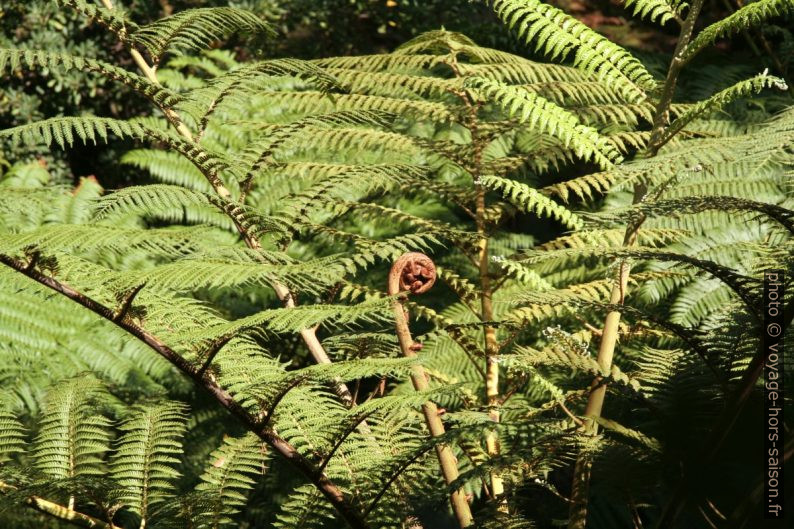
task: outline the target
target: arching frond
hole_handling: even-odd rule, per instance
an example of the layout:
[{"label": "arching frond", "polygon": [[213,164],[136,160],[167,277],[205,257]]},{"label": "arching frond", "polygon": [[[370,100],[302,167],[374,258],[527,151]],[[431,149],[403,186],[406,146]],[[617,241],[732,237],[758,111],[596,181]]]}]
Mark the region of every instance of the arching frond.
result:
[{"label": "arching frond", "polygon": [[490,0],[489,3],[503,22],[517,33],[520,39],[529,44],[534,44],[535,49],[553,58],[564,58],[572,54],[575,65],[585,71],[596,75],[598,79],[609,83],[632,100],[638,102],[646,98],[644,90],[650,90],[656,85],[652,76],[637,59],[628,52],[595,32],[580,22],[556,8],[543,3],[538,0]]},{"label": "arching frond", "polygon": [[130,33],[130,42],[147,50],[157,63],[166,51],[178,54],[185,52],[206,49],[211,42],[222,39],[235,32],[254,34],[260,33],[271,34],[272,30],[267,23],[250,11],[229,7],[220,7],[216,8],[202,8],[185,10],[140,27]]},{"label": "arching frond", "polygon": [[183,98],[176,93],[160,85],[153,83],[142,76],[104,62],[78,56],[41,50],[21,50],[0,48],[0,74],[21,69],[31,70],[35,69],[46,70],[54,69],[75,70],[96,73],[111,80],[117,81],[130,87],[139,93],[149,98],[159,106],[164,107],[170,107],[180,102]]},{"label": "arching frond", "polygon": [[736,12],[727,17],[708,26],[700,31],[684,51],[684,60],[689,60],[706,47],[721,39],[761,25],[774,17],[790,15],[794,6],[787,0],[759,0],[740,7]]},{"label": "arching frond", "polygon": [[470,86],[483,92],[486,97],[496,100],[509,114],[522,122],[527,123],[538,132],[549,134],[562,140],[565,146],[572,148],[577,155],[586,160],[591,158],[604,168],[611,167],[614,161],[618,161],[620,157],[616,150],[593,129],[580,124],[575,117],[563,109],[531,92],[522,91],[485,79],[473,78],[466,81]]}]

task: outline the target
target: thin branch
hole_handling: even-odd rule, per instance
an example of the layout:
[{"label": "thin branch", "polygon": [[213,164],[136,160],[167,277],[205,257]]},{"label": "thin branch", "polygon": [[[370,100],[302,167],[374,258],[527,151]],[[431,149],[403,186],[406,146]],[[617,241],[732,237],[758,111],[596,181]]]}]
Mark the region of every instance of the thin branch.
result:
[{"label": "thin branch", "polygon": [[[119,529],[114,524],[77,511],[35,495],[31,495],[25,500],[25,504],[34,509],[40,512],[80,527],[84,527],[92,529]],[[16,487],[0,481],[0,491],[11,490],[16,490]]]},{"label": "thin branch", "polygon": [[150,347],[214,397],[216,401],[293,465],[306,478],[315,485],[353,529],[364,529],[368,527],[360,513],[351,505],[342,490],[301,454],[288,442],[271,429],[266,427],[246,410],[224,389],[215,382],[214,378],[198,371],[193,365],[155,336],[129,320],[114,321],[114,311],[91,298],[64,284],[35,270],[27,270],[27,264],[0,253],[0,262],[33,280],[63,295],[126,331]]},{"label": "thin branch", "polygon": [[124,319],[128,313],[130,309],[135,298],[141,290],[145,287],[146,283],[145,282],[131,289],[125,296],[119,308],[116,312],[114,316],[114,321],[120,321]]}]

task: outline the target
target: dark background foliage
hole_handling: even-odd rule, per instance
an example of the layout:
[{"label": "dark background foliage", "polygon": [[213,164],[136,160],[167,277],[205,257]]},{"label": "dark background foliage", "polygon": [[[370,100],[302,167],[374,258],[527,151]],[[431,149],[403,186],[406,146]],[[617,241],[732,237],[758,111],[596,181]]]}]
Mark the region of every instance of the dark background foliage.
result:
[{"label": "dark background foliage", "polygon": [[[465,0],[243,0],[232,2],[221,0],[133,0],[122,5],[138,22],[150,21],[186,8],[231,5],[248,8],[276,25],[280,33],[276,39],[249,42],[234,47],[240,59],[253,56],[314,58],[387,52],[416,35],[441,27],[466,34],[479,44],[532,57],[532,53],[501,28],[493,13],[482,3]],[[123,118],[139,115],[149,107],[144,100],[131,96],[128,91],[93,76],[72,72],[49,71],[44,73],[24,73],[9,81],[0,97],[0,129],[52,116],[89,114]],[[99,28],[86,23],[69,10],[60,9],[47,0],[5,0],[0,7],[0,46],[63,51],[70,54],[96,57],[110,62],[129,61]],[[674,32],[671,27],[668,35],[639,21],[627,18],[625,8],[611,0],[558,0],[552,2],[618,43],[633,49],[651,65],[663,70],[674,42]],[[80,146],[65,153],[40,152],[36,159],[59,178],[75,183],[83,176],[94,175],[108,188],[123,186],[131,181],[131,175],[119,170],[113,162],[128,145],[118,143],[108,146]],[[737,78],[758,71],[760,62],[777,75],[787,76],[786,47],[780,48],[778,41],[791,42],[791,34],[778,34],[767,38],[749,34],[724,45],[707,59],[711,64],[728,63]],[[708,3],[704,23],[725,16],[733,1]],[[30,156],[30,150],[18,151],[0,144],[0,159],[19,161],[21,156]],[[702,97],[697,86],[688,86],[685,79],[682,87],[693,92],[693,100]],[[767,50],[774,48],[784,52],[770,55]],[[734,80],[732,76],[722,83],[726,87]]]}]

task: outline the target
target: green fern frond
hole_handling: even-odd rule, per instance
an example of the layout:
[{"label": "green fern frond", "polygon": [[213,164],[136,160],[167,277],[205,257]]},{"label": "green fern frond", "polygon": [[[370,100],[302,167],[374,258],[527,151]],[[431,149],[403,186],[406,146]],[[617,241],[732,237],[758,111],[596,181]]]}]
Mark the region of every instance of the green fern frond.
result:
[{"label": "green fern frond", "polygon": [[265,457],[261,440],[254,434],[250,433],[242,437],[224,439],[224,444],[210,454],[211,463],[200,477],[201,482],[195,489],[206,493],[205,498],[211,501],[212,511],[204,513],[209,527],[215,529],[233,524],[232,516],[247,503],[247,494],[257,481],[251,477],[264,472],[263,466]]},{"label": "green fern frond", "polygon": [[316,64],[326,68],[341,68],[375,72],[387,70],[409,73],[419,70],[429,69],[442,64],[446,64],[447,58],[443,56],[422,54],[415,55],[375,54],[371,55],[326,58],[313,60]]},{"label": "green fern frond", "polygon": [[530,127],[538,132],[548,134],[561,140],[565,146],[570,146],[579,157],[586,160],[592,159],[603,168],[608,168],[622,159],[614,147],[598,134],[596,130],[582,125],[577,118],[564,109],[531,92],[514,88],[484,78],[468,78],[466,84],[479,91],[488,98],[495,101],[510,115],[523,123],[528,123]]},{"label": "green fern frond", "polygon": [[9,401],[0,395],[0,403],[3,407],[0,410],[0,463],[2,463],[10,454],[24,452],[27,442],[25,429],[14,413],[9,410]]},{"label": "green fern frond", "polygon": [[120,82],[150,99],[160,107],[171,107],[183,100],[180,95],[170,90],[152,82],[139,75],[107,63],[88,58],[60,53],[49,52],[41,50],[23,50],[0,48],[0,74],[11,73],[22,68],[30,70],[36,69],[51,70],[49,69],[75,70],[96,73],[106,78]]},{"label": "green fern frond", "polygon": [[91,20],[96,21],[120,37],[131,31],[135,31],[138,26],[133,22],[125,17],[121,11],[114,9],[110,10],[103,7],[98,6],[93,2],[89,2],[85,0],[54,0],[57,5],[71,8]]},{"label": "green fern frond", "polygon": [[412,75],[393,72],[370,72],[340,68],[328,68],[327,71],[341,82],[346,84],[352,92],[370,95],[389,96],[402,95],[406,98],[438,98],[448,93],[451,89],[460,88],[461,81],[457,79],[448,79],[427,75]]},{"label": "green fern frond", "polygon": [[186,51],[196,51],[205,49],[214,41],[220,40],[233,33],[272,35],[273,31],[267,23],[250,11],[228,7],[209,8],[188,9],[140,27],[130,33],[129,39],[134,45],[143,47],[148,51],[155,62],[159,62],[165,52],[170,52],[178,55]]},{"label": "green fern frond", "polygon": [[794,7],[789,0],[759,0],[745,5],[727,17],[704,28],[686,47],[682,59],[686,61],[690,60],[702,50],[720,39],[760,26],[774,17],[790,15],[794,11]]},{"label": "green fern frond", "polygon": [[413,38],[397,47],[393,53],[415,55],[425,53],[446,53],[452,50],[465,46],[476,46],[475,42],[462,33],[449,31],[442,29],[428,31]]},{"label": "green fern frond", "polygon": [[172,184],[205,193],[213,193],[212,187],[200,170],[188,160],[179,154],[174,152],[156,149],[135,149],[124,153],[120,159],[120,163],[148,171],[152,177],[166,184]]},{"label": "green fern frond", "polygon": [[[217,318],[202,325],[191,325],[173,338],[187,344],[208,343],[223,337],[241,335],[259,334],[265,331],[273,333],[292,333],[319,325],[332,328],[347,325],[387,321],[390,313],[390,298],[376,298],[353,305],[307,305],[290,308],[266,309],[249,316],[230,321]],[[169,316],[173,319],[178,312],[172,312]]]},{"label": "green fern frond", "polygon": [[[346,88],[332,75],[312,62],[289,58],[282,58],[258,62],[240,67],[228,72],[219,73],[205,85],[192,90],[187,98],[191,101],[179,107],[189,113],[200,117],[199,122],[199,131],[205,131],[209,121],[226,101],[247,103],[250,97],[269,88],[268,84],[273,78],[286,77],[301,79],[307,81],[311,87],[318,89],[323,93],[345,92]],[[201,103],[201,108],[194,108],[195,103]]]},{"label": "green fern frond", "polygon": [[[579,248],[583,249],[592,246],[617,248],[622,245],[626,230],[622,228],[612,228],[610,229],[586,229],[568,235],[564,235],[537,247],[540,250],[552,250],[566,248]],[[686,231],[677,229],[645,228],[638,233],[638,244],[642,246],[653,247],[666,245],[686,235]]]},{"label": "green fern frond", "polygon": [[343,111],[380,111],[399,115],[420,116],[439,121],[448,121],[452,119],[452,109],[447,105],[439,102],[423,101],[415,101],[393,97],[389,97],[359,94],[331,94],[306,90],[299,92],[275,92],[262,95],[264,99],[271,104],[281,106],[283,113],[296,115],[321,114]]},{"label": "green fern frond", "polygon": [[623,4],[628,8],[633,8],[633,15],[663,25],[672,20],[682,21],[681,13],[688,5],[684,2],[673,0],[623,0]]},{"label": "green fern frond", "polygon": [[581,228],[583,224],[576,214],[565,207],[558,204],[527,185],[513,180],[488,175],[481,178],[482,184],[487,188],[499,191],[517,207],[528,213],[534,213],[541,218],[548,217],[556,219],[569,228],[575,230]]},{"label": "green fern frond", "polygon": [[466,76],[487,78],[508,84],[521,84],[530,85],[546,83],[583,83],[595,81],[591,75],[571,67],[553,64],[539,63],[524,59],[516,62],[485,64],[472,64],[460,63],[458,68],[462,75]]},{"label": "green fern frond", "polygon": [[647,436],[641,432],[624,426],[615,421],[600,417],[587,417],[596,421],[599,425],[619,435],[637,443],[643,447],[651,450],[655,452],[662,452],[662,446],[658,440]]},{"label": "green fern frond", "polygon": [[539,274],[535,271],[525,266],[518,262],[511,260],[502,259],[497,261],[499,266],[504,269],[507,275],[513,278],[527,288],[533,290],[537,290],[541,291],[553,288],[551,284]]},{"label": "green fern frond", "polygon": [[144,520],[148,517],[151,507],[173,493],[172,484],[181,474],[174,468],[179,462],[178,456],[182,455],[182,445],[180,440],[184,432],[186,420],[186,407],[178,402],[163,402],[154,404],[134,406],[130,417],[118,427],[123,432],[116,445],[116,449],[111,461],[112,476],[122,488],[119,499],[132,510],[138,513]]},{"label": "green fern frond", "polygon": [[109,450],[109,420],[98,412],[97,405],[105,395],[105,390],[98,380],[90,376],[81,376],[58,383],[50,387],[43,404],[38,425],[39,430],[34,441],[35,466],[45,475],[58,479],[66,479],[81,476],[95,476],[104,474],[103,456]]},{"label": "green fern frond", "polygon": [[751,213],[760,213],[778,222],[790,232],[794,234],[794,211],[777,205],[729,196],[687,196],[674,199],[655,201],[640,205],[637,209],[650,216],[661,215],[677,216],[684,214],[694,214],[710,210],[729,211]]},{"label": "green fern frond", "polygon": [[96,201],[94,209],[94,217],[100,220],[116,216],[133,215],[144,217],[151,215],[156,218],[159,212],[174,210],[181,210],[185,208],[211,208],[212,204],[208,195],[177,186],[158,184],[144,186],[131,186],[106,195]]},{"label": "green fern frond", "polygon": [[508,27],[517,32],[520,39],[529,44],[534,41],[536,50],[548,55],[553,59],[563,59],[572,54],[574,65],[621,91],[630,101],[640,102],[646,98],[645,91],[653,89],[656,83],[653,77],[637,59],[624,49],[598,34],[579,21],[556,8],[542,3],[538,0],[487,0],[499,17]]},{"label": "green fern frond", "polygon": [[784,80],[780,78],[762,73],[755,77],[737,83],[692,106],[691,108],[674,120],[666,130],[662,141],[665,142],[682,130],[691,122],[696,119],[707,115],[712,111],[721,109],[735,100],[759,93],[766,88],[775,88],[779,90],[787,90],[788,88]]},{"label": "green fern frond", "polygon": [[120,138],[130,138],[142,141],[156,141],[164,143],[187,158],[209,178],[219,183],[217,172],[229,167],[229,163],[219,154],[211,153],[194,143],[190,142],[175,134],[149,125],[142,121],[128,121],[109,118],[89,117],[63,117],[61,118],[52,118],[0,131],[0,138],[4,137],[9,138],[14,145],[21,143],[32,145],[41,144],[49,145],[54,142],[62,148],[72,147],[77,139],[85,143],[107,142],[111,133]]},{"label": "green fern frond", "polygon": [[205,226],[152,229],[127,228],[86,223],[73,225],[67,224],[51,224],[35,230],[22,232],[18,234],[0,234],[0,245],[4,252],[12,254],[18,253],[31,246],[46,248],[53,252],[91,252],[97,250],[122,255],[132,250],[146,252],[153,256],[177,258],[206,251],[212,244],[222,244],[223,240],[215,229]]}]

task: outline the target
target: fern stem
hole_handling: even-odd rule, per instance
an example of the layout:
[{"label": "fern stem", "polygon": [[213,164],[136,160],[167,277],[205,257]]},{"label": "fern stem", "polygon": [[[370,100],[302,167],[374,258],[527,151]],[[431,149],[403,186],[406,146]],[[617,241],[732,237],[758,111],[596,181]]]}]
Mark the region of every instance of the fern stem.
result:
[{"label": "fern stem", "polygon": [[352,529],[368,529],[367,524],[359,511],[353,507],[344,492],[311,462],[307,459],[287,441],[241,406],[225,389],[218,385],[213,376],[207,373],[200,374],[194,365],[168,346],[157,337],[129,320],[114,321],[114,310],[81,293],[67,285],[34,269],[28,269],[27,264],[6,255],[0,254],[0,262],[42,285],[68,298],[124,330],[150,347],[206,391],[223,407],[242,422],[248,430],[255,433],[285,459],[320,491]]},{"label": "fern stem", "polygon": [[[489,243],[485,227],[485,191],[481,185],[477,185],[477,194],[476,213],[478,233],[480,237],[479,244],[478,264],[480,284],[481,315],[483,322],[491,322],[494,318],[492,299],[493,294],[489,269]],[[486,358],[486,374],[485,378],[486,396],[489,418],[496,423],[500,422],[500,399],[499,380],[500,376],[498,358],[499,346],[495,329],[492,325],[484,324],[483,329],[485,354]],[[507,507],[506,500],[503,496],[504,492],[503,480],[497,471],[491,471],[491,495],[500,502],[499,509],[504,511]],[[486,437],[486,449],[490,457],[498,456],[500,452],[500,444],[496,432],[489,432]]]},{"label": "fern stem", "polygon": [[[486,223],[486,191],[480,181],[482,174],[483,143],[480,137],[478,123],[479,103],[474,103],[466,91],[455,92],[467,108],[466,125],[470,132],[473,149],[472,163],[470,171],[475,183],[476,198],[474,215],[478,237],[478,252],[476,262],[479,271],[481,316],[482,322],[490,322],[494,320],[492,299],[494,290],[491,281],[489,266],[490,259],[488,234]],[[500,422],[500,399],[499,380],[500,376],[498,360],[499,346],[495,328],[491,325],[485,323],[483,330],[484,347],[486,360],[485,378],[486,396],[489,417],[495,424]],[[490,476],[490,495],[500,503],[498,509],[502,512],[507,512],[507,502],[504,496],[504,483],[498,471],[491,471]],[[486,434],[486,448],[488,455],[492,457],[499,456],[501,450],[497,432],[491,431]],[[461,78],[456,55],[453,54],[449,64],[456,76]]]},{"label": "fern stem", "polygon": [[648,157],[655,156],[664,144],[662,140],[666,128],[670,121],[670,109],[680,73],[685,64],[684,54],[693,35],[695,23],[704,4],[704,0],[695,0],[692,4],[682,27],[680,33],[667,74],[661,95],[655,110],[651,135],[647,150]]},{"label": "fern stem", "polygon": [[[402,354],[406,357],[413,358],[422,346],[413,341],[408,324],[407,313],[399,294],[408,290],[415,294],[422,293],[429,289],[435,281],[435,267],[428,257],[420,253],[407,253],[400,257],[393,265],[388,277],[388,294],[395,297],[393,307],[396,330]],[[436,444],[436,452],[444,479],[447,485],[454,483],[459,477],[456,458],[449,446],[445,444]],[[473,518],[470,507],[463,491],[460,489],[450,492],[450,502],[460,528],[467,527],[473,524]],[[432,437],[439,437],[445,435],[445,429],[437,407],[432,401],[427,401],[421,405],[428,429]],[[429,390],[429,386],[426,373],[421,365],[417,364],[412,367],[411,381],[416,391],[425,392]]]},{"label": "fern stem", "polygon": [[[108,522],[80,512],[73,510],[73,504],[67,507],[35,495],[27,498],[24,502],[32,508],[42,513],[78,526],[94,529],[119,529],[112,522]],[[0,481],[0,491],[9,490],[15,490],[16,487]]]},{"label": "fern stem", "polygon": [[[146,60],[138,50],[130,46],[129,52],[131,57],[145,77],[151,82],[156,85],[160,84],[156,75],[156,69],[148,64]],[[160,107],[168,120],[180,134],[190,141],[193,141],[193,136],[190,130],[184,123],[176,112],[169,108]],[[114,6],[112,0],[101,0],[103,5],[109,10],[113,10]]]},{"label": "fern stem", "polygon": [[[669,116],[678,78],[685,63],[683,55],[692,37],[695,24],[705,0],[694,0],[681,28],[679,36],[660,97],[655,109],[652,131],[646,153],[646,157],[654,157],[669,138],[665,138],[665,132],[670,121]],[[592,462],[588,454],[580,453],[575,464],[572,487],[568,529],[584,529],[586,525],[591,469]],[[621,314],[620,310],[612,310],[606,315],[601,333],[597,361],[602,371],[607,373],[611,371],[615,348],[618,339]],[[598,424],[595,419],[601,418],[607,387],[599,377],[592,382],[584,414],[587,418],[583,430],[586,435],[595,436],[598,432]],[[624,260],[620,264],[615,283],[610,293],[610,305],[622,305],[624,301],[631,269],[630,264]],[[622,246],[631,246],[635,244],[639,230],[646,217],[642,216],[630,223],[626,230]],[[643,182],[634,186],[633,205],[641,202],[647,193],[647,186]]]}]

